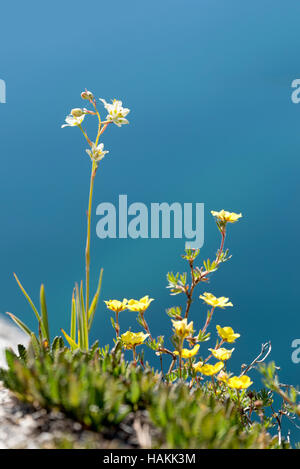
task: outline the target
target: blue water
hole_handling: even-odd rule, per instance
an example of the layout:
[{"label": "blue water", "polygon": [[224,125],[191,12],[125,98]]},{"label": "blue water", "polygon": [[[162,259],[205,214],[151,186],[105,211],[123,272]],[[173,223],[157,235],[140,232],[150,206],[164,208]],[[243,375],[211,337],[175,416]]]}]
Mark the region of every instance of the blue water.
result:
[{"label": "blue water", "polygon": [[[259,352],[262,341],[272,340],[272,357],[281,367],[281,381],[298,384],[300,366],[291,362],[292,340],[300,337],[299,316],[299,234],[300,106],[291,102],[291,81],[300,77],[299,1],[255,0],[251,2],[206,0],[122,1],[51,1],[8,2],[1,6],[0,52],[1,56],[0,79],[5,80],[7,88],[6,104],[0,104],[0,142],[1,162],[0,181],[1,215],[0,274],[0,312],[12,311],[33,327],[34,318],[11,276],[15,270],[37,302],[40,283],[45,281],[53,335],[69,325],[70,298],[74,282],[84,278],[85,217],[90,165],[79,129],[59,128],[71,107],[83,106],[79,93],[86,87],[104,99],[119,98],[131,109],[129,126],[109,128],[103,138],[109,152],[97,174],[94,209],[102,201],[115,202],[119,194],[128,194],[128,202],[205,202],[205,243],[202,250],[203,258],[213,257],[218,245],[218,234],[209,210],[223,208],[243,213],[244,217],[238,224],[231,226],[227,244],[234,256],[212,279],[208,289],[218,296],[229,296],[236,307],[217,312],[213,325],[231,325],[241,334],[231,364],[233,371],[238,372],[241,363],[248,363]],[[95,289],[99,267],[104,266],[103,299],[139,297],[148,294],[155,298],[147,314],[154,335],[170,333],[170,322],[164,309],[181,301],[179,297],[170,297],[165,287],[166,271],[186,269],[180,256],[184,248],[184,240],[99,240],[95,234],[96,218],[94,212],[92,240],[92,285]],[[108,313],[102,305],[97,314],[92,335],[104,344],[112,341],[113,334]],[[201,327],[206,310],[198,299],[193,306],[191,318]],[[125,312],[120,320],[123,332],[129,325],[138,330],[133,313]],[[300,439],[300,433],[293,432],[293,439]]]}]

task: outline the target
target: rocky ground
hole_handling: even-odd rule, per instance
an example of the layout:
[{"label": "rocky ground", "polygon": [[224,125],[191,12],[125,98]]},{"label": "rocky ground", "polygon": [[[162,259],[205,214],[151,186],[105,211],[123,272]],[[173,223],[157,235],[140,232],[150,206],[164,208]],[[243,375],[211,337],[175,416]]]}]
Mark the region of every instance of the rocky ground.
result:
[{"label": "rocky ground", "polygon": [[43,409],[36,409],[29,405],[20,402],[6,389],[0,384],[0,449],[63,449],[80,448],[101,449],[126,448],[133,447],[123,440],[117,438],[109,439],[105,439],[99,435],[82,428],[82,425],[67,418],[59,412],[48,412]]},{"label": "rocky ground", "polygon": [[16,350],[17,345],[21,343],[22,344],[27,345],[28,339],[26,335],[22,333],[22,331],[15,326],[12,321],[8,319],[3,315],[0,314],[0,367],[5,367],[5,359],[4,352],[6,348],[11,347]]},{"label": "rocky ground", "polygon": [[[32,449],[57,447],[72,447],[76,446],[91,447],[99,447],[100,443],[99,437],[90,432],[84,431],[81,425],[66,418],[60,412],[54,412],[48,413],[43,409],[37,409],[32,406],[22,403],[14,397],[10,391],[3,386],[0,381],[0,449]],[[0,314],[0,367],[6,367],[4,350],[9,347],[15,349],[19,343],[26,345],[28,338],[12,323]]]},{"label": "rocky ground", "polygon": [[[23,403],[16,399],[10,391],[3,386],[0,381],[0,449],[14,449],[79,448],[103,449],[147,447],[151,446],[150,428],[147,422],[147,417],[142,412],[138,415],[130,415],[116,432],[100,435],[85,429],[79,423],[67,418],[61,413],[57,411],[48,412],[44,409],[34,407]],[[8,347],[16,348],[17,344],[21,343],[25,345],[28,339],[16,327],[0,315],[0,367],[5,367],[4,349]]]}]

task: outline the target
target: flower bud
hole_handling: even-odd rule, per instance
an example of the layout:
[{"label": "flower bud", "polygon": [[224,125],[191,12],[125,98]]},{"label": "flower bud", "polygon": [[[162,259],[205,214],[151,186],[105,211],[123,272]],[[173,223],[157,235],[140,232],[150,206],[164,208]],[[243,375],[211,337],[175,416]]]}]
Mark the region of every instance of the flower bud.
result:
[{"label": "flower bud", "polygon": [[258,409],[259,408],[263,407],[263,401],[259,400],[256,400],[254,403],[254,407]]},{"label": "flower bud", "polygon": [[74,117],[81,117],[84,113],[84,111],[80,108],[75,108],[71,110],[71,115]]},{"label": "flower bud", "polygon": [[82,92],[81,94],[81,98],[83,99],[90,100],[94,99],[94,95],[89,91],[85,90],[87,91]]}]

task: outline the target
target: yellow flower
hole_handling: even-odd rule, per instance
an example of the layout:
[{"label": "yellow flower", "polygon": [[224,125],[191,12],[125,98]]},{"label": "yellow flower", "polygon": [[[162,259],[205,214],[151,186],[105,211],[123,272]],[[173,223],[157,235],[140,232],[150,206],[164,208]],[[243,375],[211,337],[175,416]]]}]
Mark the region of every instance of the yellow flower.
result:
[{"label": "yellow flower", "polygon": [[135,333],[130,331],[127,331],[127,332],[121,335],[121,339],[125,348],[130,349],[138,345],[141,345],[149,336],[149,334],[146,334],[142,332]]},{"label": "yellow flower", "polygon": [[[200,345],[198,344],[196,345],[195,345],[193,349],[187,349],[183,348],[182,351],[182,358],[184,358],[186,359],[194,357],[197,354],[200,347]],[[179,352],[177,351],[174,352],[175,355],[179,355]]]},{"label": "yellow flower", "polygon": [[205,303],[206,303],[214,307],[217,307],[224,308],[228,306],[233,306],[233,304],[227,300],[229,300],[229,298],[223,297],[216,298],[213,294],[205,292],[204,294],[199,296],[199,298],[203,299]]},{"label": "yellow flower", "polygon": [[225,361],[231,358],[232,353],[234,350],[234,348],[230,350],[224,348],[214,349],[209,348],[209,349],[212,353],[213,356],[217,359],[223,361]]},{"label": "yellow flower", "polygon": [[227,381],[228,386],[235,389],[246,389],[253,383],[248,376],[244,375],[240,377],[234,376]]},{"label": "yellow flower", "polygon": [[216,327],[219,335],[223,341],[230,343],[236,342],[234,341],[241,336],[237,333],[234,333],[233,329],[230,327],[225,327],[221,328],[218,324]]},{"label": "yellow flower", "polygon": [[114,300],[104,301],[108,309],[109,309],[117,313],[118,313],[127,309],[127,306],[128,300],[124,298],[122,302],[118,300]]},{"label": "yellow flower", "polygon": [[240,217],[242,217],[242,214],[237,214],[233,212],[229,212],[224,210],[219,211],[221,212],[213,211],[210,213],[220,221],[224,223],[230,222],[228,223],[233,223],[237,222]]},{"label": "yellow flower", "polygon": [[217,378],[218,381],[224,382],[226,383],[229,377],[229,376],[226,372],[225,373],[222,369],[219,374],[218,374],[216,378]]},{"label": "yellow flower", "polygon": [[222,362],[218,362],[214,365],[208,364],[204,364],[204,365],[200,362],[194,365],[195,372],[199,372],[207,376],[211,376],[216,374],[224,367],[224,363]]},{"label": "yellow flower", "polygon": [[154,301],[155,300],[151,298],[150,299],[148,295],[146,296],[145,296],[139,300],[130,299],[128,302],[128,309],[131,311],[139,312],[143,313],[149,306],[152,301]]},{"label": "yellow flower", "polygon": [[199,362],[201,361],[198,362],[193,365],[194,370],[196,371],[203,366],[203,362]]},{"label": "yellow flower", "polygon": [[188,325],[187,323],[187,319],[185,318],[181,320],[172,320],[173,325],[174,327],[174,331],[177,336],[181,338],[185,338],[193,334],[193,321],[191,321]]}]

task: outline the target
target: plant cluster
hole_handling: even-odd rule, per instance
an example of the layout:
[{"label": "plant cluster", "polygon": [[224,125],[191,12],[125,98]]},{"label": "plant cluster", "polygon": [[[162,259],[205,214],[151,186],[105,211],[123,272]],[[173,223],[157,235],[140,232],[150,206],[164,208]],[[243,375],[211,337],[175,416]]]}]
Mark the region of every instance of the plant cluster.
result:
[{"label": "plant cluster", "polygon": [[96,342],[87,353],[80,350],[73,351],[65,346],[61,337],[56,337],[50,347],[46,349],[32,339],[27,349],[19,345],[18,355],[8,349],[6,353],[8,370],[0,370],[0,379],[21,400],[50,410],[57,409],[92,430],[100,433],[108,439],[117,432],[123,422],[130,417],[133,422],[139,411],[147,411],[148,443],[152,448],[220,448],[224,449],[247,448],[267,449],[279,447],[277,437],[271,438],[264,424],[255,423],[250,427],[245,424],[234,402],[228,398],[223,402],[214,396],[212,392],[204,387],[191,390],[184,382],[179,381],[171,385],[162,379],[161,373],[156,372],[147,365],[145,369],[125,360],[119,343],[113,350],[101,349]]},{"label": "plant cluster", "polygon": [[[126,117],[129,112],[118,99],[110,103],[100,99],[108,113],[102,121],[94,95],[86,89],[80,96],[90,104],[90,108],[73,108],[63,127],[79,127],[89,146],[86,151],[91,163],[91,171],[88,203],[85,260],[85,283],[76,284],[72,296],[69,334],[62,329],[63,338],[58,336],[51,342],[47,305],[44,286],[40,290],[40,305],[38,309],[16,275],[16,281],[36,316],[38,327],[37,334],[15,315],[8,313],[14,322],[31,337],[28,349],[20,345],[18,356],[9,349],[6,354],[8,370],[0,370],[0,379],[21,399],[50,409],[57,408],[94,430],[103,432],[107,427],[116,427],[130,414],[142,410],[146,411],[152,426],[159,430],[151,444],[155,446],[175,448],[268,448],[289,446],[281,434],[281,418],[286,415],[289,419],[300,415],[297,390],[285,387],[278,382],[275,365],[261,366],[271,351],[271,343],[263,344],[261,353],[236,376],[231,373],[228,364],[235,349],[231,346],[241,337],[229,324],[216,325],[216,344],[202,351],[203,344],[212,339],[211,322],[216,310],[234,307],[229,298],[201,290],[199,297],[208,308],[202,324],[196,325],[188,318],[198,288],[209,281],[211,275],[232,257],[225,247],[228,226],[237,222],[243,215],[223,210],[211,212],[220,233],[220,246],[214,258],[198,263],[199,249],[187,249],[182,257],[188,265],[188,272],[170,272],[166,275],[171,296],[182,295],[185,299],[184,307],[178,304],[166,310],[171,321],[172,337],[154,337],[149,326],[146,312],[154,300],[147,295],[139,299],[117,299],[105,300],[106,308],[114,314],[111,320],[116,335],[112,349],[99,347],[98,342],[90,346],[90,332],[100,296],[103,270],[101,268],[96,292],[90,300],[90,253],[92,202],[95,177],[102,160],[107,153],[101,140],[104,132],[111,123],[119,127],[128,123]],[[136,313],[140,331],[121,331],[119,317],[126,310]],[[257,392],[249,388],[253,383],[248,373],[257,366],[261,367],[268,390]],[[155,371],[145,362],[142,345],[149,347],[160,360],[160,371]],[[97,117],[97,130],[95,139],[91,140],[83,126],[86,116]],[[273,409],[273,391],[282,397],[284,405],[278,412]],[[272,439],[266,430],[278,427],[278,436]],[[127,350],[132,351],[132,362],[127,362],[124,356]]]}]

